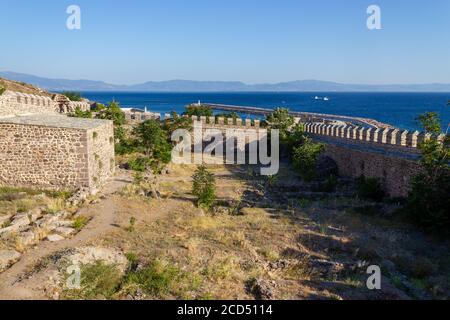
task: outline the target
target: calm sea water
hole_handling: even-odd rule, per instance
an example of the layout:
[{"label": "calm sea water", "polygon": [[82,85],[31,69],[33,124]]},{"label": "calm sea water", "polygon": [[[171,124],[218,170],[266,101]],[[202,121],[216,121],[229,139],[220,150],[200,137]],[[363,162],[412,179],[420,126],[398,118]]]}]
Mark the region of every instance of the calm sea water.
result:
[{"label": "calm sea water", "polygon": [[[142,108],[147,107],[149,111],[164,113],[172,111],[182,113],[186,105],[199,101],[213,103],[271,108],[284,107],[292,110],[363,117],[375,119],[402,128],[412,130],[418,128],[415,120],[418,115],[427,111],[439,112],[445,128],[450,122],[450,107],[445,106],[450,99],[450,93],[332,93],[328,92],[320,93],[209,93],[123,93],[115,92],[101,93],[86,92],[82,95],[93,101],[106,103],[114,99],[120,103],[122,107],[131,107]],[[329,97],[330,101],[314,100],[315,96]]]}]

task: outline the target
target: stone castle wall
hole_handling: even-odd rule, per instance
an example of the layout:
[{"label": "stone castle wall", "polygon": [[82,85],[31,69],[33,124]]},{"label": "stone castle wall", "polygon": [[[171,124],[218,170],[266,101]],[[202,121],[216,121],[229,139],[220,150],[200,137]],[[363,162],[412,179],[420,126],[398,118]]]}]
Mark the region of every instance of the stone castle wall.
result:
[{"label": "stone castle wall", "polygon": [[88,149],[89,177],[90,181],[89,182],[91,186],[99,187],[105,183],[110,176],[114,174],[115,168],[115,156],[114,147],[115,143],[114,136],[114,131],[112,123],[108,121],[108,123],[102,126],[87,131]]},{"label": "stone castle wall", "polygon": [[114,155],[113,126],[111,121],[101,121],[105,123],[92,129],[55,127],[51,126],[9,123],[0,123],[0,185],[7,186],[33,187],[45,189],[72,189],[87,188],[92,191],[101,186],[114,171]]},{"label": "stone castle wall", "polygon": [[87,143],[86,131],[80,130],[27,125],[1,123],[0,128],[0,185],[9,186],[35,187],[48,189],[89,187],[89,178],[87,158]]},{"label": "stone castle wall", "polygon": [[47,113],[52,114],[73,112],[77,107],[84,111],[90,109],[90,104],[84,101],[76,102],[66,100],[62,103],[55,101],[59,95],[55,95],[55,100],[49,97],[30,94],[26,94],[7,90],[0,97],[0,117],[29,114],[38,114]]},{"label": "stone castle wall", "polygon": [[420,172],[418,143],[430,137],[426,134],[415,132],[401,131],[397,129],[376,129],[330,125],[315,123],[307,123],[303,125],[305,130],[313,139],[326,143],[326,155],[335,160],[342,176],[357,178],[361,176],[378,178],[382,182],[387,193],[393,197],[400,197],[407,196],[410,186],[411,179]]}]

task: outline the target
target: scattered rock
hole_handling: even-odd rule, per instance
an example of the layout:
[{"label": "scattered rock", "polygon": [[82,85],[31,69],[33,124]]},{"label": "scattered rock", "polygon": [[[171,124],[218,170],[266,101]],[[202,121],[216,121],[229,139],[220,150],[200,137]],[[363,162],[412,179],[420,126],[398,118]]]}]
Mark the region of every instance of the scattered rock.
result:
[{"label": "scattered rock", "polygon": [[57,216],[49,214],[47,214],[42,218],[35,223],[39,226],[39,227],[48,231],[52,231],[58,227],[58,224],[59,220]]},{"label": "scattered rock", "polygon": [[61,236],[56,234],[51,234],[53,235],[49,235],[45,238],[49,241],[52,242],[58,242],[64,240],[65,238]]},{"label": "scattered rock", "polygon": [[259,300],[269,300],[273,299],[274,295],[274,290],[276,286],[276,285],[275,281],[270,281],[262,279],[254,279],[248,284],[248,288],[249,293],[253,294],[256,299]]},{"label": "scattered rock", "polygon": [[18,241],[25,247],[31,246],[37,244],[39,240],[34,232],[30,231],[26,231],[28,232],[23,232],[18,235]]},{"label": "scattered rock", "polygon": [[121,272],[125,272],[128,265],[128,261],[124,254],[119,250],[110,248],[94,247],[84,247],[82,248],[76,248],[75,252],[64,258],[68,263],[78,265],[92,264],[98,261],[102,261],[103,263],[116,265]]},{"label": "scattered rock", "polygon": [[344,264],[332,261],[330,261],[322,259],[311,259],[313,260],[309,260],[309,267],[314,275],[322,277],[328,277],[332,275],[337,274],[343,271],[345,268]]},{"label": "scattered rock", "polygon": [[25,214],[26,215],[14,217],[12,221],[11,222],[11,227],[16,231],[22,230],[30,224],[31,222],[28,216]]},{"label": "scattered rock", "polygon": [[67,237],[75,233],[77,231],[73,228],[69,227],[59,227],[54,230],[55,233],[60,235],[64,237]]},{"label": "scattered rock", "polygon": [[0,272],[3,272],[15,263],[20,259],[21,255],[20,253],[14,250],[0,250]]}]

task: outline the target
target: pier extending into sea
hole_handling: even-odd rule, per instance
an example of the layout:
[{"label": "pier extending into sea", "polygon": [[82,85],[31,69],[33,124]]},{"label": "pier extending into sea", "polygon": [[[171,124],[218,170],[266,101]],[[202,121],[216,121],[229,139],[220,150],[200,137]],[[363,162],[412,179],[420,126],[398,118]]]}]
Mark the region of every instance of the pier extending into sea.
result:
[{"label": "pier extending into sea", "polygon": [[[379,122],[373,119],[369,119],[365,118],[326,114],[306,112],[290,111],[290,114],[295,117],[300,119],[301,122],[320,122],[324,123],[331,122],[342,122],[347,124],[365,128],[382,129],[394,128],[391,125]],[[211,108],[212,110],[234,112],[244,114],[266,116],[272,113],[276,109],[247,106],[242,106],[208,103],[196,103],[197,105]]]}]

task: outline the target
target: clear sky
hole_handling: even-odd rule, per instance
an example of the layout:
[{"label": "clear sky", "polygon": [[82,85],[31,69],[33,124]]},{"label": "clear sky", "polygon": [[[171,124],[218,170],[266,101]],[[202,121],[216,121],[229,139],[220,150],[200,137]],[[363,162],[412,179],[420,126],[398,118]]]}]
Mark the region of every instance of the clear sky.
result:
[{"label": "clear sky", "polygon": [[[113,83],[124,84],[174,79],[209,80],[236,80],[252,83],[313,79],[352,83],[407,83],[450,82],[450,0],[202,0],[129,0],[125,1],[101,0],[0,0],[0,70],[20,72],[55,78],[102,80]],[[382,30],[367,30],[367,6],[377,4],[381,7]],[[67,6],[75,4],[81,7],[81,30],[66,29]]]}]

